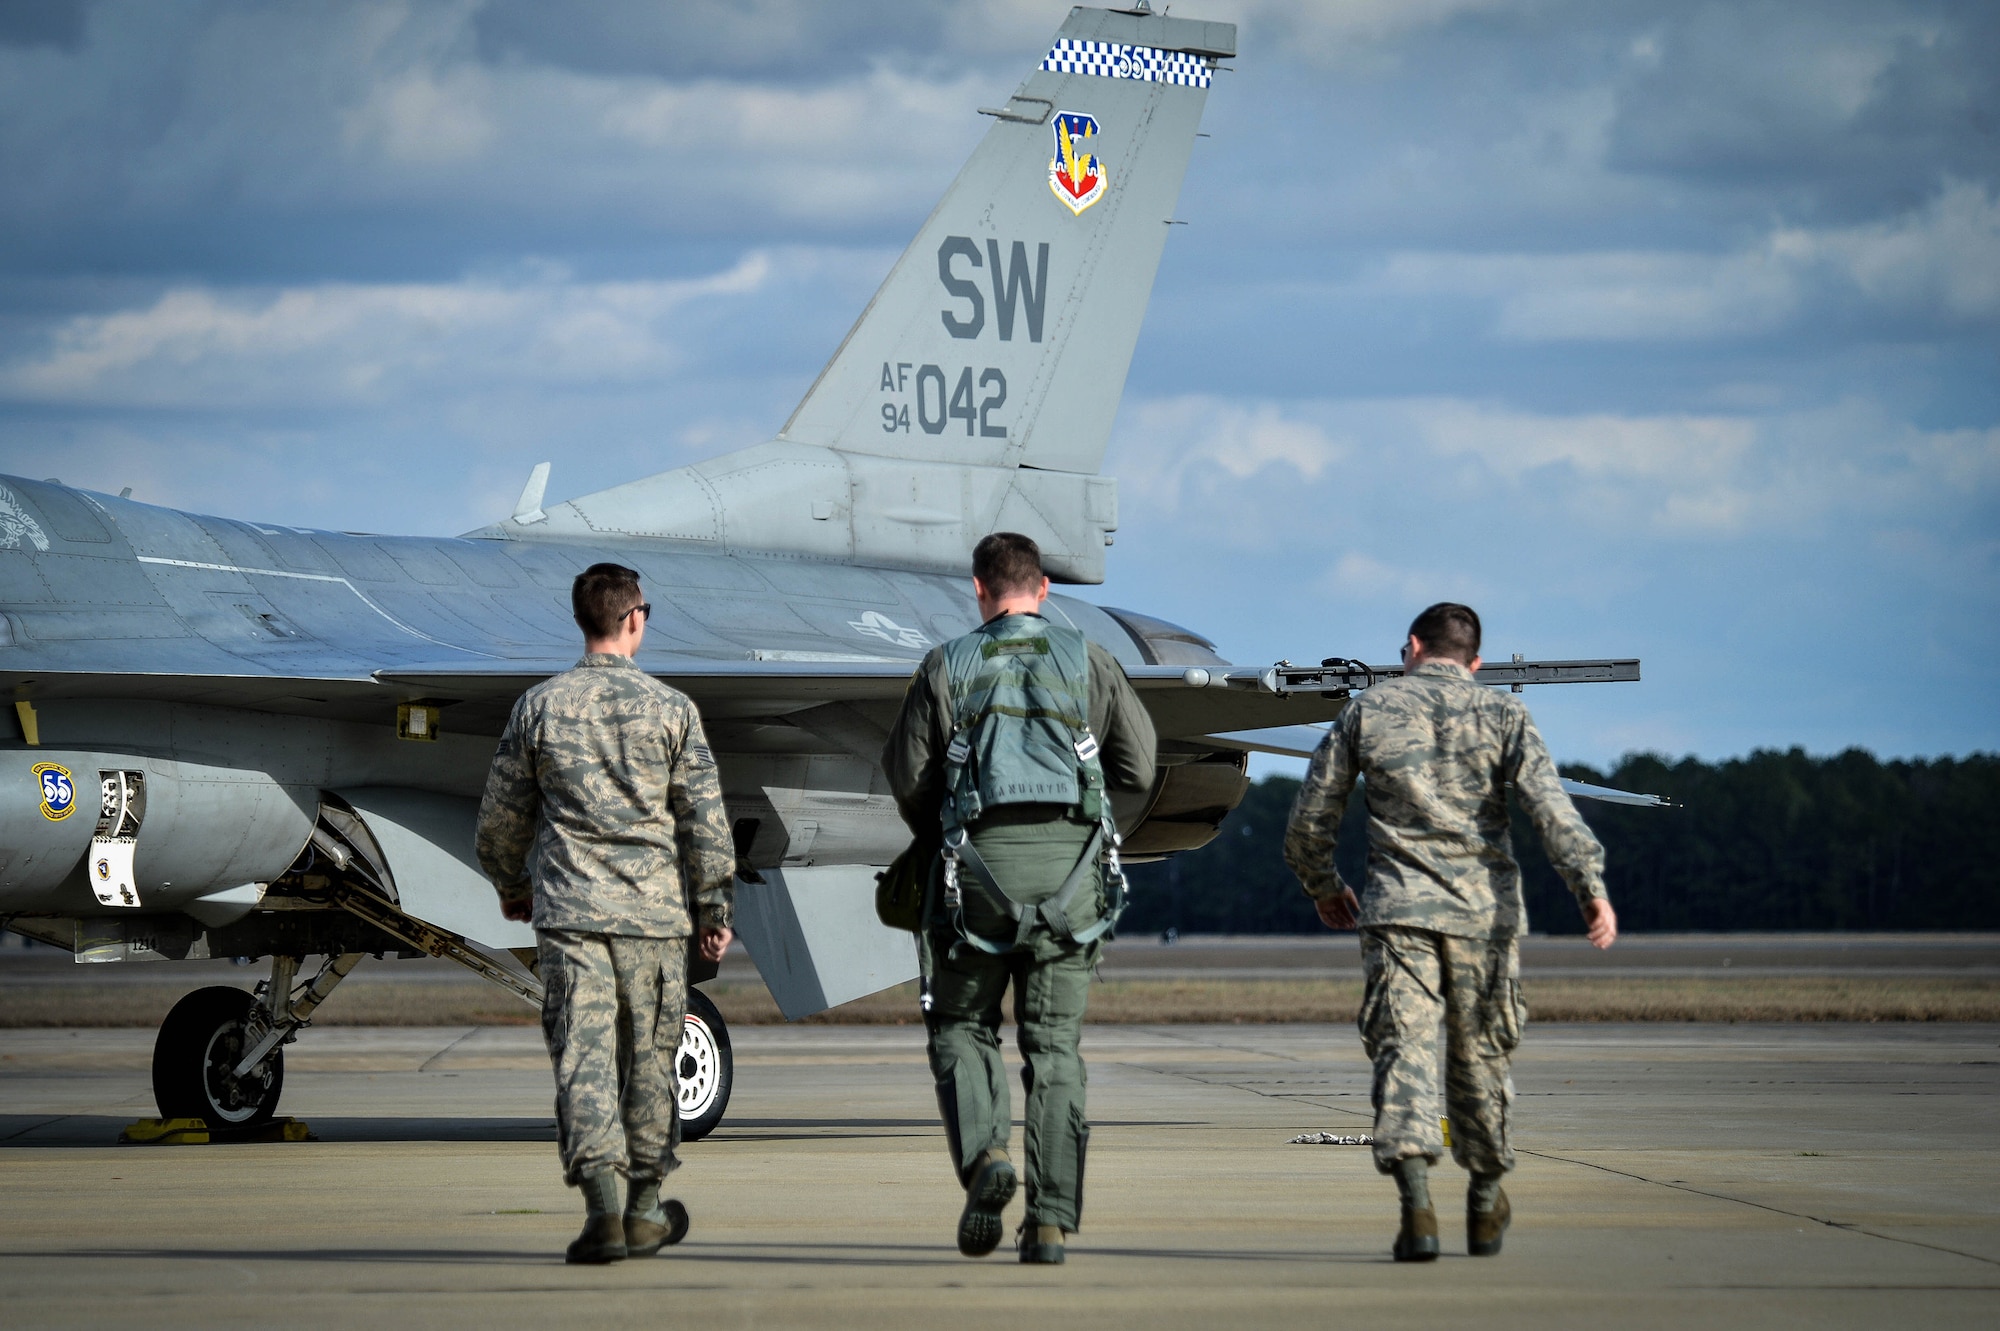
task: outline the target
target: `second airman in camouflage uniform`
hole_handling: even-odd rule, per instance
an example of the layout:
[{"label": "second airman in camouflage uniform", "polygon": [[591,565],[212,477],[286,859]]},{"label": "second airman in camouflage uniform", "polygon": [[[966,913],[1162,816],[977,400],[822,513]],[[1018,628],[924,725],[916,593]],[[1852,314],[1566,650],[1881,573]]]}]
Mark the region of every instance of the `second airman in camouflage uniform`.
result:
[{"label": "second airman in camouflage uniform", "polygon": [[[734,858],[716,767],[692,701],[639,669],[633,661],[650,607],[642,604],[637,574],[618,565],[596,565],[578,577],[573,597],[588,651],[576,667],[532,688],[517,702],[496,752],[478,819],[477,853],[510,918],[533,919],[545,992],[542,1024],[556,1076],[559,1149],[567,1183],[583,1189],[590,1219],[569,1260],[595,1262],[651,1253],[685,1233],[685,1210],[658,1197],[661,1181],[675,1168],[679,1131],[675,1066],[684,1019],[689,936],[699,927],[704,955],[719,958],[730,937]],[[631,1188],[622,1221],[615,1201],[620,1173]]]},{"label": "second airman in camouflage uniform", "polygon": [[[1397,1176],[1404,1220],[1394,1248],[1398,1260],[1428,1260],[1438,1254],[1437,1224],[1428,1193],[1427,1170],[1440,1156],[1438,1023],[1446,1025],[1443,1092],[1454,1158],[1472,1174],[1467,1239],[1473,1255],[1497,1254],[1511,1213],[1499,1180],[1516,1162],[1507,1136],[1513,1091],[1509,1065],[1528,1013],[1520,988],[1516,939],[1526,926],[1518,866],[1511,853],[1508,801],[1510,787],[1584,912],[1593,944],[1609,947],[1617,928],[1603,884],[1603,848],[1575,811],[1532,719],[1517,698],[1476,683],[1480,628],[1468,607],[1444,602],[1423,612],[1411,626],[1405,676],[1372,687],[1351,702],[1317,750],[1291,813],[1285,857],[1330,927],[1360,927],[1365,988],[1357,1025],[1374,1066],[1375,1158],[1379,1169]],[[1358,901],[1335,869],[1336,835],[1350,792],[1364,775],[1369,837],[1367,884]]]}]

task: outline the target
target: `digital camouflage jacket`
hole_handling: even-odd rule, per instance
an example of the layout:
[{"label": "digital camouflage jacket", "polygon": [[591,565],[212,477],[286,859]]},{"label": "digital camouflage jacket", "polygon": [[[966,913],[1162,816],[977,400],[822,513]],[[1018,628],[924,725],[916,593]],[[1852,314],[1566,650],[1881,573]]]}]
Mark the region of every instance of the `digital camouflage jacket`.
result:
[{"label": "digital camouflage jacket", "polygon": [[735,859],[716,766],[693,701],[616,654],[588,654],[576,667],[533,687],[517,702],[495,754],[479,815],[476,850],[482,868],[505,902],[531,898],[536,929],[660,938],[688,937],[695,927],[731,927]]},{"label": "digital camouflage jacket", "polygon": [[1579,904],[1605,896],[1602,847],[1573,806],[1527,709],[1515,696],[1477,684],[1467,668],[1454,662],[1426,662],[1359,695],[1348,705],[1316,752],[1295,802],[1285,838],[1285,858],[1311,898],[1335,897],[1344,887],[1335,866],[1336,837],[1346,803],[1358,778],[1364,777],[1369,846],[1366,888],[1361,893],[1361,927],[1401,925],[1472,939],[1517,935],[1527,928],[1518,866],[1512,854],[1507,796],[1510,785]]}]

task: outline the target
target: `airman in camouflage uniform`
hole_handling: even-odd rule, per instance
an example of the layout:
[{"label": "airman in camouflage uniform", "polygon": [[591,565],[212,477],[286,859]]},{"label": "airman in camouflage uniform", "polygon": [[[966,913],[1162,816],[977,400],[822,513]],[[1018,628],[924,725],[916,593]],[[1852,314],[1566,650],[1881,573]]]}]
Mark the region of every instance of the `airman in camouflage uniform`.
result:
[{"label": "airman in camouflage uniform", "polygon": [[[599,564],[578,577],[574,598],[589,650],[575,668],[531,688],[516,704],[495,755],[479,816],[476,851],[510,918],[533,919],[545,992],[542,1023],[556,1078],[559,1150],[567,1183],[583,1189],[590,1219],[569,1260],[604,1261],[651,1253],[685,1233],[686,1217],[678,1202],[660,1203],[660,1181],[678,1165],[677,1053],[684,1021],[689,937],[699,925],[705,955],[719,957],[731,934],[734,857],[716,767],[692,701],[638,669],[633,660],[650,608],[640,603],[636,572]],[[616,1210],[617,1175],[631,1184],[622,1222]]]},{"label": "airman in camouflage uniform", "polygon": [[[1497,1254],[1511,1213],[1499,1179],[1516,1164],[1507,1131],[1513,1092],[1509,1064],[1528,1014],[1519,981],[1517,938],[1526,927],[1519,868],[1510,847],[1508,792],[1511,787],[1585,914],[1593,944],[1609,947],[1617,928],[1603,882],[1603,848],[1576,813],[1528,711],[1514,696],[1477,684],[1479,624],[1470,608],[1445,602],[1420,614],[1404,649],[1408,673],[1370,688],[1348,705],[1316,752],[1290,816],[1285,857],[1330,927],[1361,929],[1365,988],[1357,1025],[1374,1066],[1375,1160],[1381,1171],[1397,1176],[1404,1218],[1394,1250],[1398,1260],[1428,1260],[1438,1253],[1437,1222],[1428,1195],[1427,1170],[1441,1155],[1437,1026],[1446,1025],[1444,1096],[1454,1158],[1472,1174],[1467,1239],[1474,1255]],[[1369,838],[1367,884],[1358,902],[1335,868],[1336,835],[1351,790],[1364,775]]]}]

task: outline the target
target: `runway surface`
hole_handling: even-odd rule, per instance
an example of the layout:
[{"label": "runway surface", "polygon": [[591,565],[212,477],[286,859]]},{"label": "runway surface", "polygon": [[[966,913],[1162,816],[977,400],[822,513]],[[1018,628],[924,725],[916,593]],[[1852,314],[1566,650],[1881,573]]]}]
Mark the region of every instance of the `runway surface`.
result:
[{"label": "runway surface", "polygon": [[1061,1269],[961,1259],[950,1244],[957,1207],[917,1028],[759,1028],[737,1032],[737,1095],[722,1131],[691,1148],[673,1189],[694,1213],[691,1238],[666,1256],[594,1270],[559,1264],[581,1214],[555,1173],[548,1070],[533,1028],[333,1028],[311,1031],[289,1053],[285,1110],[310,1122],[322,1141],[284,1145],[125,1148],[111,1144],[122,1124],[150,1112],[150,1030],[0,1030],[0,1309],[19,1326],[507,1326],[533,1323],[871,1327],[1100,1326],[1960,1326],[2000,1321],[2000,1026],[1546,1026],[1532,1029],[1518,1062],[1516,1223],[1498,1259],[1466,1258],[1451,1167],[1435,1174],[1448,1255],[1423,1268],[1388,1261],[1395,1196],[1361,1147],[1287,1145],[1300,1132],[1368,1128],[1367,1072],[1351,1029],[1311,1027],[1092,1027],[1087,1033],[1093,1123],[1086,1219]]},{"label": "runway surface", "polygon": [[[1597,951],[1579,936],[1529,935],[1520,944],[1524,972],[1535,977],[1949,976],[2000,979],[2000,933],[1957,934],[1625,934],[1611,950]],[[1169,946],[1150,936],[1118,938],[1106,946],[1101,972],[1106,979],[1291,979],[1304,975],[1358,979],[1361,973],[1358,941],[1353,933],[1308,935],[1188,936]],[[182,990],[213,984],[247,985],[267,973],[264,965],[244,967],[228,961],[80,965],[67,953],[44,946],[25,948],[17,936],[0,932],[0,993],[7,987],[165,987]],[[413,982],[460,982],[472,988],[488,983],[470,971],[444,960],[392,958],[365,962],[345,984],[346,988]],[[755,963],[739,941],[724,960],[719,978],[726,983],[756,982]]]}]

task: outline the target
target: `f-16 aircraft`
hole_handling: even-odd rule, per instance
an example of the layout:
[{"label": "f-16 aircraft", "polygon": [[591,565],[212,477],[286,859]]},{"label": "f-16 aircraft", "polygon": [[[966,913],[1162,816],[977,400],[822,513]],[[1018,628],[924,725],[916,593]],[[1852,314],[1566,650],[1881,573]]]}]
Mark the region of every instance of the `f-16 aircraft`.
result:
[{"label": "f-16 aircraft", "polygon": [[[73,950],[80,961],[270,958],[257,993],[217,986],[190,993],[161,1025],[152,1070],[160,1113],[241,1128],[272,1116],[283,1088],[283,1051],[343,978],[371,954],[446,956],[536,1002],[531,928],[504,919],[472,856],[475,809],[497,738],[518,695],[579,656],[568,591],[582,568],[608,559],[640,569],[654,610],[640,665],[698,702],[717,756],[740,863],[739,930],[785,1015],[793,1019],[914,977],[914,947],[873,917],[873,875],[908,843],[877,760],[908,678],[926,650],[979,622],[968,579],[971,546],[993,529],[1032,535],[1059,583],[1100,584],[1119,514],[1115,481],[1098,473],[1214,71],[1236,51],[1233,26],[1158,15],[1139,10],[1073,9],[1047,53],[991,117],[982,141],[795,410],[769,442],[559,503],[548,501],[549,463],[535,467],[512,515],[453,539],[329,532],[183,512],[57,483],[0,477],[0,682],[11,702],[0,743],[0,917],[13,931]],[[1401,671],[1334,659],[1306,667],[1231,665],[1199,632],[1058,593],[1046,612],[1106,647],[1134,680],[1162,736],[1157,784],[1117,805],[1126,858],[1145,861],[1202,846],[1244,794],[1248,752],[1308,753],[1351,690]],[[696,991],[679,1069],[687,1136],[707,1133],[725,1111],[731,1072],[723,1019]],[[1520,662],[1487,670],[1492,684],[1637,678],[1637,661]]]}]

